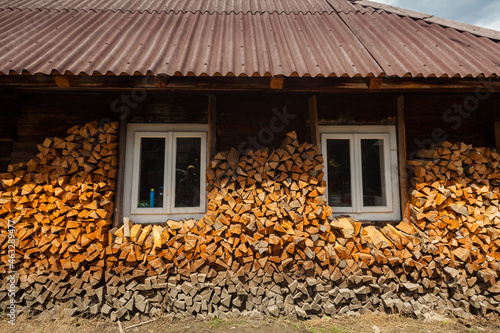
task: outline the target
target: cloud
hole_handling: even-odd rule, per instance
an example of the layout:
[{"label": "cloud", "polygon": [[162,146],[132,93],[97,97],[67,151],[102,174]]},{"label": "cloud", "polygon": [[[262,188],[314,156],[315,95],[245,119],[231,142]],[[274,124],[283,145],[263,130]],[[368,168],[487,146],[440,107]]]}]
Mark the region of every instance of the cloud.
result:
[{"label": "cloud", "polygon": [[417,1],[413,0],[375,0],[378,2],[430,14],[435,16],[470,24],[485,27],[492,29],[500,30],[500,1],[496,0],[421,0]]}]

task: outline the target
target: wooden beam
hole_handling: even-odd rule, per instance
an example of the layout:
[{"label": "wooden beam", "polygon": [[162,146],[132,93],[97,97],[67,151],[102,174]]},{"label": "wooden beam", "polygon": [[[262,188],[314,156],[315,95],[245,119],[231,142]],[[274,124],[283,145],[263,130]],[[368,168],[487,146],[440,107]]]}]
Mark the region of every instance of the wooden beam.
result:
[{"label": "wooden beam", "polygon": [[216,96],[210,93],[209,98],[209,107],[208,111],[209,117],[208,142],[208,154],[209,166],[212,159],[216,154],[216,139],[217,133],[216,100]]},{"label": "wooden beam", "polygon": [[400,188],[401,213],[402,217],[402,221],[406,222],[410,222],[410,209],[409,192],[408,169],[406,151],[406,141],[405,118],[404,96],[400,95],[397,99],[397,121],[398,143],[399,172]]},{"label": "wooden beam", "polygon": [[54,78],[56,86],[62,88],[69,88],[71,87],[68,76],[56,75]]},{"label": "wooden beam", "polygon": [[159,88],[166,88],[168,83],[166,75],[158,75],[154,77],[154,82],[156,87]]},{"label": "wooden beam", "polygon": [[271,80],[270,84],[270,88],[274,90],[282,90],[283,88],[284,82],[284,78],[280,77],[272,77]]},{"label": "wooden beam", "polygon": [[500,95],[496,96],[494,96],[495,100],[494,98],[492,109],[488,109],[488,116],[485,121],[488,122],[493,125],[494,144],[497,152],[500,152]]},{"label": "wooden beam", "polygon": [[66,90],[70,89],[123,90],[138,87],[157,90],[161,89],[167,92],[194,92],[213,93],[219,91],[267,91],[275,89],[291,92],[330,93],[336,92],[347,93],[360,93],[365,92],[380,93],[408,91],[417,92],[442,92],[465,93],[475,92],[478,88],[482,91],[495,92],[500,92],[500,79],[465,79],[449,78],[445,79],[431,78],[381,78],[370,79],[369,83],[363,78],[307,78],[293,77],[285,78],[288,84],[284,85],[284,77],[186,77],[178,76],[170,77],[165,81],[163,77],[147,76],[90,76],[86,75],[68,76],[59,76],[59,86],[53,76],[37,75],[0,75],[0,87],[5,87],[45,89],[50,88]]},{"label": "wooden beam", "polygon": [[118,170],[116,187],[115,202],[114,214],[113,219],[113,226],[116,227],[122,223],[123,211],[124,181],[125,183],[125,164],[126,144],[127,122],[127,118],[120,120],[119,130],[118,163]]},{"label": "wooden beam", "polygon": [[496,148],[497,152],[500,152],[500,120],[496,120],[494,125],[495,127],[495,136]]},{"label": "wooden beam", "polygon": [[375,90],[379,89],[382,85],[383,79],[382,77],[374,77],[366,79],[366,83],[369,90]]},{"label": "wooden beam", "polygon": [[320,143],[320,142],[318,126],[317,103],[316,95],[313,95],[309,97],[309,117],[311,136],[311,142],[319,147]]}]

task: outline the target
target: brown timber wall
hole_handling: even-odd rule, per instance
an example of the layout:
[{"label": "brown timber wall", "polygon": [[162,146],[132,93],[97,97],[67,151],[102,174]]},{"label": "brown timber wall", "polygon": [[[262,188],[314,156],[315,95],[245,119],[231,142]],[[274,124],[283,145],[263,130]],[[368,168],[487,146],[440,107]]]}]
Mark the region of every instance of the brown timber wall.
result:
[{"label": "brown timber wall", "polygon": [[34,156],[37,152],[37,145],[47,137],[56,136],[64,136],[67,129],[77,124],[82,125],[90,121],[98,121],[105,118],[117,119],[116,114],[112,113],[109,106],[112,100],[117,97],[108,94],[98,93],[74,93],[70,94],[66,93],[50,92],[19,92],[16,100],[11,102],[9,112],[16,115],[17,123],[15,127],[15,135],[12,153],[12,162],[15,163],[28,160]]},{"label": "brown timber wall", "polygon": [[4,156],[6,162],[0,170],[5,171],[9,162],[15,163],[28,160],[38,153],[37,145],[47,137],[55,136],[64,137],[67,129],[75,125],[82,125],[91,121],[117,121],[122,115],[130,122],[159,123],[208,123],[208,95],[196,95],[192,96],[161,94],[145,90],[146,95],[137,94],[135,98],[130,92],[118,93],[62,92],[51,91],[37,92],[18,92],[10,94],[8,100],[2,99],[0,105],[0,113],[3,117],[0,121],[0,166]]},{"label": "brown timber wall", "polygon": [[303,141],[309,140],[310,134],[308,123],[308,97],[311,95],[270,92],[261,94],[216,94],[217,127],[217,150],[222,151],[240,147],[242,151],[250,149],[259,149],[263,147],[278,148],[284,134],[290,131],[296,131],[299,139]]},{"label": "brown timber wall", "polygon": [[[467,105],[468,98],[475,95],[468,94],[454,95],[444,95],[405,95],[405,109],[406,123],[407,145],[408,156],[414,155],[420,149],[429,148],[429,144],[443,142],[441,141],[462,142],[481,147],[494,147],[493,120],[495,111],[494,108],[494,97],[479,103],[476,111],[466,111],[468,107],[470,109],[473,104]],[[500,114],[500,110],[496,111]]]},{"label": "brown timber wall", "polygon": [[396,124],[397,106],[397,96],[392,94],[338,94],[334,95],[328,94],[317,95],[318,113],[318,120],[320,125],[366,125],[389,124]]},{"label": "brown timber wall", "polygon": [[[112,93],[108,92],[60,91],[10,91],[0,94],[0,170],[5,171],[7,164],[28,160],[37,153],[37,144],[48,136],[64,136],[66,129],[76,124],[82,125],[90,121],[99,121],[105,119],[118,120],[123,114],[128,122],[161,123],[187,123],[208,124],[208,94],[174,94],[148,90],[133,95],[130,91]],[[310,141],[308,106],[309,94],[269,92],[259,93],[216,94],[217,134],[217,152],[240,146],[244,149],[267,147],[279,147],[281,134],[296,130],[300,141]],[[493,120],[499,118],[500,110],[495,110],[495,99],[500,99],[498,94],[481,103],[478,110],[466,118],[456,113],[449,113],[455,104],[462,104],[468,95],[427,95],[405,95],[405,107],[408,157],[412,156],[418,149],[427,148],[429,143],[442,141],[463,142],[477,146],[495,147]],[[397,94],[387,93],[366,93],[362,94],[317,94],[318,119],[320,125],[379,124],[396,124],[397,104]],[[125,113],[120,113],[120,107],[125,107]],[[280,117],[278,113],[289,117]]]},{"label": "brown timber wall", "polygon": [[16,135],[15,125],[17,121],[15,113],[11,112],[10,103],[12,96],[10,96],[4,92],[0,90],[0,171],[6,170],[7,166],[11,163],[11,154],[12,152],[14,139]]}]

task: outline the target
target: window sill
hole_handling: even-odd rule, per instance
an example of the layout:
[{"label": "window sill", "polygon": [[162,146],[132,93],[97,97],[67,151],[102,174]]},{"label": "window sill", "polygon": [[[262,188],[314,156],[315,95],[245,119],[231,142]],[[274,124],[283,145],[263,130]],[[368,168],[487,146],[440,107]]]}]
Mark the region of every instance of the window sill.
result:
[{"label": "window sill", "polygon": [[394,221],[401,221],[401,216],[393,212],[374,212],[370,213],[366,212],[360,213],[347,213],[335,212],[334,211],[333,216],[337,216],[342,215],[351,217],[356,219],[360,221],[389,221],[387,222]]},{"label": "window sill", "polygon": [[185,213],[183,214],[171,214],[169,215],[165,214],[157,215],[159,214],[150,215],[140,214],[142,215],[136,214],[130,214],[129,219],[135,223],[148,224],[164,224],[168,220],[177,220],[175,221],[193,219],[197,220],[201,220],[207,213]]}]

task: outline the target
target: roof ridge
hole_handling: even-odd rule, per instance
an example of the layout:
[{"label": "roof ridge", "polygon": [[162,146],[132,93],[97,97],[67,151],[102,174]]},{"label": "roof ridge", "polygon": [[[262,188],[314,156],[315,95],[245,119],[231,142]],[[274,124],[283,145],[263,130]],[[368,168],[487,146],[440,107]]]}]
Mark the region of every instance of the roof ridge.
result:
[{"label": "roof ridge", "polygon": [[181,14],[190,14],[213,15],[227,15],[231,14],[240,15],[270,15],[274,14],[279,15],[296,15],[300,14],[304,15],[308,14],[312,15],[335,14],[335,11],[330,11],[326,10],[320,11],[302,11],[302,10],[294,12],[278,11],[221,11],[187,10],[135,10],[109,9],[79,9],[75,8],[53,9],[46,8],[40,9],[35,9],[29,8],[25,9],[15,8],[4,8],[0,7],[0,11],[20,11],[39,12],[43,11],[60,13],[64,12],[68,13],[72,12],[83,13],[106,13],[110,12],[115,14],[118,13],[125,14],[127,13],[132,14],[136,13],[145,14],[172,14],[176,15]]},{"label": "roof ridge", "polygon": [[262,13],[294,14],[319,13],[332,13],[336,11],[329,5],[328,0],[311,0],[308,2],[301,0],[297,0],[288,2],[284,0],[271,0],[272,6],[267,3],[259,4],[258,0],[254,0],[254,2],[245,2],[248,0],[242,0],[236,1],[229,7],[223,0],[215,1],[211,4],[201,3],[195,0],[183,2],[179,0],[166,2],[154,1],[155,3],[144,4],[131,6],[131,0],[113,1],[109,0],[101,1],[87,1],[83,3],[76,0],[70,0],[62,1],[58,0],[48,1],[29,0],[14,2],[15,3],[5,0],[0,0],[0,10],[27,10],[32,11],[41,10],[45,10],[61,12],[74,10],[80,12],[114,12],[133,13],[137,12],[142,13],[191,13],[230,14],[249,13],[253,14]]},{"label": "roof ridge", "polygon": [[371,7],[375,9],[402,16],[406,16],[415,19],[420,19],[426,22],[440,25],[444,27],[451,28],[464,32],[468,32],[477,36],[484,37],[494,40],[500,41],[500,31],[481,27],[448,19],[437,17],[433,15],[415,11],[403,8],[367,0],[347,0],[353,2],[353,4],[357,4],[366,7]]},{"label": "roof ridge", "polygon": [[254,15],[257,14],[277,14],[281,15],[312,14],[317,14],[332,13],[335,11],[321,10],[312,11],[310,10],[305,11],[301,10],[288,12],[284,10],[262,11],[237,11],[233,10],[229,11],[220,11],[198,10],[145,10],[101,9],[89,9],[67,8],[62,9],[42,8],[12,8],[0,7],[0,11],[4,11],[8,10],[15,11],[15,10],[22,11],[40,11],[45,10],[51,12],[72,12],[70,11],[89,13],[96,13],[101,12],[105,13],[109,12],[116,13],[118,12],[123,13],[148,13],[150,14],[155,13],[159,14],[163,13],[170,14],[177,14],[196,13],[213,15],[214,14],[241,14],[245,15],[250,14]]}]

